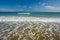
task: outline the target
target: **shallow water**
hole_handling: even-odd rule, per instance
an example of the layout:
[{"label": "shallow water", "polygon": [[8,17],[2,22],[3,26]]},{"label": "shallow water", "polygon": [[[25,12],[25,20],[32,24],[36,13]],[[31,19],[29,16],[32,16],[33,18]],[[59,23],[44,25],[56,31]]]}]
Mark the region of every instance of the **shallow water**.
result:
[{"label": "shallow water", "polygon": [[60,40],[60,12],[25,12],[27,13],[23,12],[0,12],[0,40]]},{"label": "shallow water", "polygon": [[0,24],[0,40],[60,40],[60,23],[52,22],[48,22],[34,21],[21,21],[17,22],[0,22],[1,26]]}]

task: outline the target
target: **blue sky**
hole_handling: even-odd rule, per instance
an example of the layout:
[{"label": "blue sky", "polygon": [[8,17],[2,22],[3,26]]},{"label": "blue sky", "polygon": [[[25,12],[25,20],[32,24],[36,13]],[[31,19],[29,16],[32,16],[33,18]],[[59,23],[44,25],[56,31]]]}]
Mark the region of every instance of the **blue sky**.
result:
[{"label": "blue sky", "polygon": [[0,0],[0,11],[36,11],[39,12],[37,11],[42,12],[60,12],[60,0]]}]

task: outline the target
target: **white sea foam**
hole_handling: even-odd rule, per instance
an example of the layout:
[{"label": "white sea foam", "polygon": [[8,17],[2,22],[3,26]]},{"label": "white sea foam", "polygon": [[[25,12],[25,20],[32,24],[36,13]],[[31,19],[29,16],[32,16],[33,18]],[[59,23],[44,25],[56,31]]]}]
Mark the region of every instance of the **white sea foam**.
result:
[{"label": "white sea foam", "polygon": [[[4,30],[1,30],[1,33],[0,33],[0,38],[3,38],[3,40],[8,40],[8,38],[12,35],[12,38],[17,35],[22,35],[22,33],[25,33],[25,35],[27,34],[25,33],[26,31],[29,33],[27,35],[29,35],[31,37],[31,39],[35,39],[33,37],[37,33],[41,32],[42,33],[42,35],[44,37],[44,35],[46,35],[49,36],[49,39],[51,40],[51,36],[52,38],[55,38],[53,37],[54,34],[55,36],[58,35],[57,37],[59,36],[60,37],[60,24],[57,23],[50,23],[48,22],[48,23],[45,23],[45,22],[39,22],[39,21],[23,21],[23,22],[4,22],[5,25],[0,25],[3,26],[3,28],[0,28]],[[33,31],[36,30],[36,32],[34,32],[34,33],[32,32],[33,29]],[[50,35],[47,35],[47,34],[50,34]],[[22,37],[20,36],[19,38]],[[44,32],[43,34],[42,32]],[[39,36],[39,34],[37,36]],[[3,22],[2,22],[3,23]],[[56,34],[55,34],[56,33]],[[59,34],[58,33],[59,33]],[[46,37],[46,36],[45,36]],[[38,37],[37,37],[38,38]],[[11,39],[10,40],[11,40]]]},{"label": "white sea foam", "polygon": [[[8,40],[8,39],[12,34],[12,38],[17,35],[20,35],[25,32],[25,30],[29,30],[28,33],[28,34],[31,38],[32,39],[34,40],[33,36],[37,33],[41,31],[42,35],[43,34],[42,36],[46,35],[49,34],[51,35],[48,35],[50,40],[54,40],[51,38],[54,38],[53,35],[57,36],[55,35],[55,31],[59,37],[60,40],[60,19],[60,18],[54,18],[40,17],[20,17],[16,16],[10,17],[12,16],[8,17],[2,16],[0,18],[0,23],[4,23],[1,25],[0,24],[1,28],[0,32],[1,30],[0,34],[0,38],[3,40]],[[33,34],[32,30],[36,30],[37,31],[33,33],[35,34]],[[44,30],[45,33],[42,33]],[[36,35],[38,36],[40,34]],[[22,36],[18,37],[20,38]],[[51,23],[48,22],[53,22]],[[3,22],[4,20],[5,22]],[[56,23],[54,23],[55,21]],[[59,23],[57,23],[58,21]],[[40,37],[38,37],[36,37],[38,38]],[[6,21],[7,21],[8,22],[6,22]],[[47,23],[46,24],[46,22],[47,22]],[[3,27],[3,28],[2,29],[2,27]],[[26,36],[26,33],[25,34]],[[47,36],[45,36],[45,37],[46,37]],[[24,40],[24,39],[23,38],[23,40]]]},{"label": "white sea foam", "polygon": [[36,21],[47,22],[60,22],[60,18],[55,18],[49,17],[51,18],[45,17],[22,17],[14,16],[10,17],[12,16],[8,17],[2,16],[0,17],[0,21]]},{"label": "white sea foam", "polygon": [[20,14],[25,14],[23,15],[27,14],[25,15],[30,15],[30,13],[17,13]]}]

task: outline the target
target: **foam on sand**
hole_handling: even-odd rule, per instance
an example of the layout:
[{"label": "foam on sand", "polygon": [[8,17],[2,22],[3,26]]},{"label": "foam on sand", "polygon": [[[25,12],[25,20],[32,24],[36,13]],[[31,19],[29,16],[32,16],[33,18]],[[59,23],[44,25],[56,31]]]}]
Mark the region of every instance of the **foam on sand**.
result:
[{"label": "foam on sand", "polygon": [[[48,23],[36,21],[34,22],[35,21],[31,21],[27,22],[29,21],[26,21],[22,22],[3,22],[5,23],[1,22],[4,24],[0,26],[2,27],[3,25],[3,28],[1,28],[0,33],[0,39],[3,40],[60,40],[60,24],[56,23],[49,23],[48,21]],[[0,22],[0,24],[1,24],[1,23]]]},{"label": "foam on sand", "polygon": [[[54,18],[41,18],[37,17],[39,18],[33,17],[0,17],[0,40],[60,40],[60,19]],[[58,22],[59,22],[59,23],[58,24]]]}]

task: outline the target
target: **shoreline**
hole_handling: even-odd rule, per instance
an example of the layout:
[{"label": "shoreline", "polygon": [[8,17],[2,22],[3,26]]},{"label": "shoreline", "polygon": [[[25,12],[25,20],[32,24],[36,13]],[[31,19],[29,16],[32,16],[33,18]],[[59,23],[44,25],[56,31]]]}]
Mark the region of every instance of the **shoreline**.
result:
[{"label": "shoreline", "polygon": [[24,17],[12,16],[7,17],[3,16],[0,17],[0,23],[2,21],[3,22],[10,21],[8,22],[13,21],[36,21],[47,22],[58,22],[59,23],[60,22],[60,18],[56,18],[50,17],[51,18],[45,17]]}]

